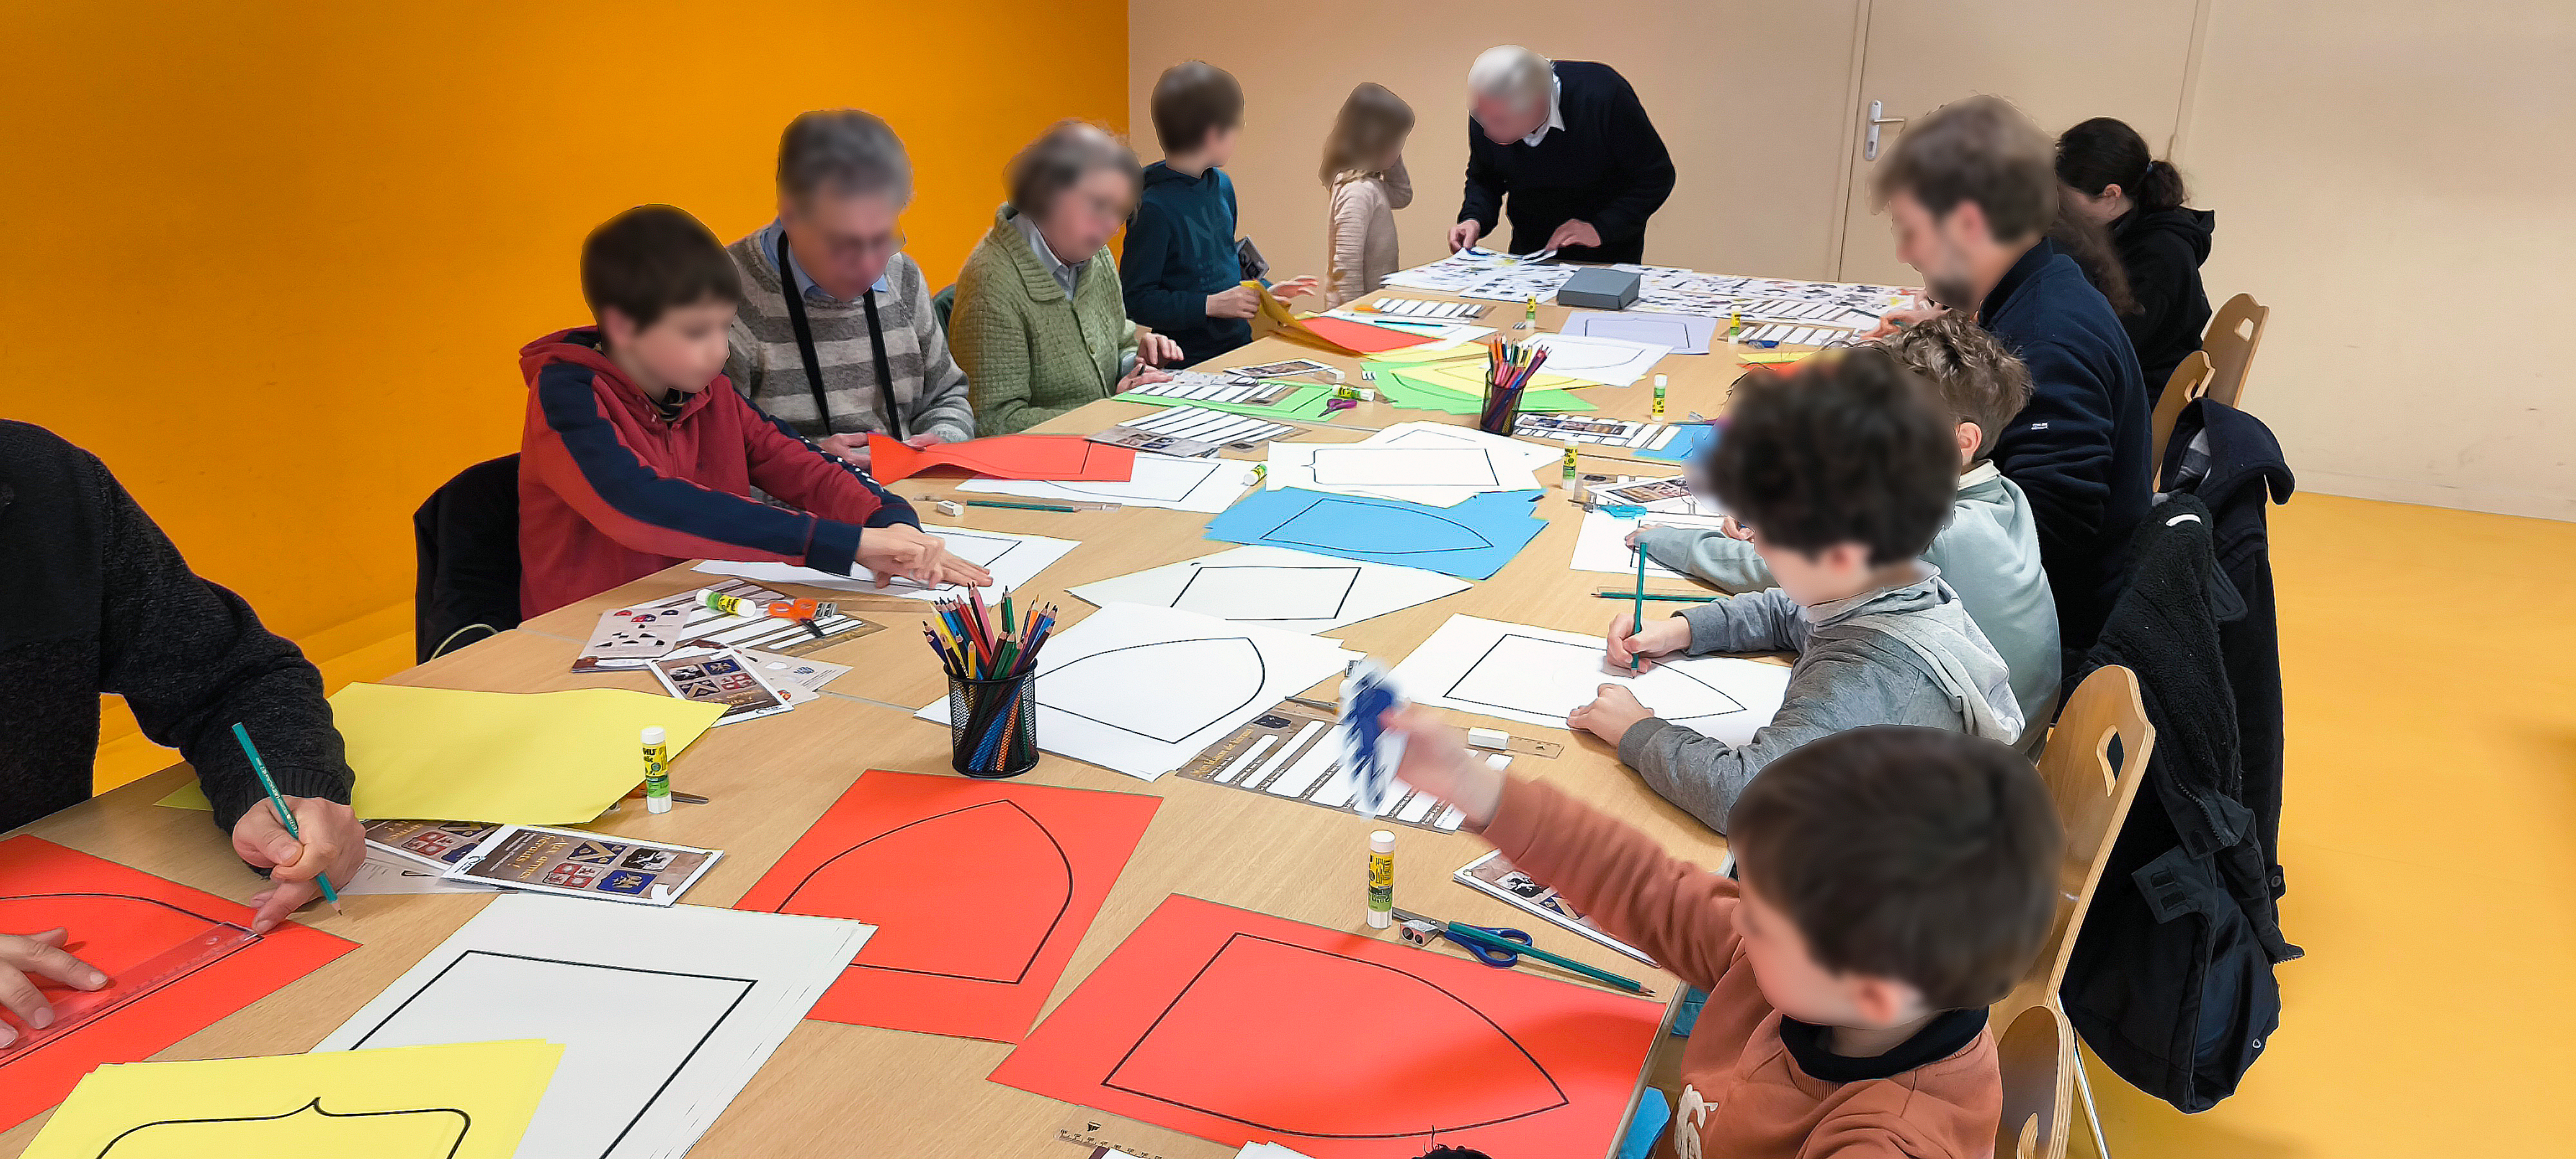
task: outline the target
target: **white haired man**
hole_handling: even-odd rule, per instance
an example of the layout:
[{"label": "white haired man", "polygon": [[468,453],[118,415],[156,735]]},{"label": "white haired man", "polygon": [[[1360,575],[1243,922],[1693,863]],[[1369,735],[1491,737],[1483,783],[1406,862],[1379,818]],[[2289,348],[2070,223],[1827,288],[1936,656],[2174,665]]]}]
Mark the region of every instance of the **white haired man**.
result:
[{"label": "white haired man", "polygon": [[1669,153],[1631,86],[1610,66],[1591,62],[1553,61],[1527,48],[1509,44],[1484,51],[1470,68],[1471,116],[1465,190],[1459,217],[1447,238],[1452,251],[1472,246],[1495,228],[1508,200],[1512,253],[1554,248],[1563,260],[1610,263],[1642,262],[1646,222],[1670,195],[1676,177]]}]

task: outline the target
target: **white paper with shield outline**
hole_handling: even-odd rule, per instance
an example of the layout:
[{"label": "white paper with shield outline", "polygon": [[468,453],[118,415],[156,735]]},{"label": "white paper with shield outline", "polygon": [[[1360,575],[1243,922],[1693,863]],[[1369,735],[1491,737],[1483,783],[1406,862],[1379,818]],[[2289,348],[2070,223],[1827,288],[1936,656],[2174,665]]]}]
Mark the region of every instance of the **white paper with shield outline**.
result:
[{"label": "white paper with shield outline", "polygon": [[1472,445],[1412,446],[1273,442],[1269,447],[1268,489],[1290,488],[1416,503],[1433,507],[1451,507],[1487,492],[1532,490],[1539,486],[1528,467],[1518,465],[1521,454]]},{"label": "white paper with shield outline", "polygon": [[1222,619],[1305,633],[1320,633],[1467,590],[1469,582],[1423,569],[1359,561],[1270,546],[1249,546],[1070,588],[1067,593],[1098,606],[1125,603],[1180,609]]},{"label": "white paper with shield outline", "polygon": [[960,492],[999,494],[1070,503],[1114,503],[1127,506],[1157,507],[1213,514],[1224,511],[1252,485],[1253,467],[1247,462],[1217,458],[1186,458],[1141,452],[1136,455],[1134,472],[1130,480],[1110,482],[971,479],[957,485]]},{"label": "white paper with shield outline", "polygon": [[[1639,551],[1626,545],[1627,535],[1641,527],[1677,527],[1715,532],[1722,525],[1722,517],[1651,511],[1640,517],[1623,517],[1598,509],[1584,513],[1570,561],[1570,570],[1628,575],[1632,583],[1637,571]],[[1690,579],[1685,573],[1666,567],[1649,556],[1645,559],[1645,575],[1651,578]]]},{"label": "white paper with shield outline", "polygon": [[1786,666],[1728,657],[1683,658],[1653,666],[1634,676],[1608,670],[1603,637],[1458,615],[1453,617],[1395,668],[1393,675],[1415,703],[1564,729],[1568,712],[1594,700],[1602,683],[1624,683],[1653,714],[1732,744],[1744,744],[1779,711],[1790,671]]},{"label": "white paper with shield outline", "polygon": [[[1207,746],[1285,699],[1339,673],[1355,655],[1329,639],[1225,620],[1171,608],[1111,603],[1048,639],[1038,658],[1036,735],[1041,749],[1151,781],[1181,766]],[[915,713],[921,719],[945,723],[950,710],[944,696]]]},{"label": "white paper with shield outline", "polygon": [[[995,589],[1018,589],[1040,572],[1080,544],[1076,541],[1048,537],[946,527],[924,529],[945,541],[951,554],[990,570]],[[698,563],[693,570],[704,573],[736,576],[764,583],[791,583],[836,590],[927,600],[963,598],[970,589],[958,584],[925,587],[903,577],[893,577],[887,587],[879,590],[870,575],[840,576],[807,567],[781,563],[709,560]]]},{"label": "white paper with shield outline", "polygon": [[1548,357],[1538,370],[1543,375],[1560,375],[1602,385],[1619,386],[1631,385],[1674,349],[1670,345],[1569,334],[1539,334],[1527,342],[1547,351]]},{"label": "white paper with shield outline", "polygon": [[518,1148],[522,1156],[674,1159],[686,1153],[866,944],[876,927],[849,921],[683,905],[666,908],[593,904],[575,899],[513,893],[497,898],[313,1049],[326,1051],[539,1038],[565,1045],[564,1057]]},{"label": "white paper with shield outline", "polygon": [[1561,446],[1549,445],[1506,436],[1486,434],[1473,428],[1435,422],[1415,421],[1398,424],[1382,429],[1357,445],[1375,447],[1419,448],[1474,447],[1494,451],[1494,461],[1517,471],[1557,466],[1560,462]]},{"label": "white paper with shield outline", "polygon": [[1562,334],[1657,344],[1669,347],[1672,354],[1707,355],[1719,324],[1718,318],[1703,314],[1665,313],[1642,313],[1578,310],[1571,313],[1562,327]]}]

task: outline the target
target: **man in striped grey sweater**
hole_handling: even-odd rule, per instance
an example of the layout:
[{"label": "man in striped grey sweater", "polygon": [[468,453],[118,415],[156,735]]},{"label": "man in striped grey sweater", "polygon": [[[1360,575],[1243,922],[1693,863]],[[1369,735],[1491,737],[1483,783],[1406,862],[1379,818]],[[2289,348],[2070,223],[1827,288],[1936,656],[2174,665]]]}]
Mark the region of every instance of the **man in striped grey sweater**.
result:
[{"label": "man in striped grey sweater", "polygon": [[743,275],[744,300],[730,329],[726,375],[755,405],[850,462],[867,465],[867,434],[878,431],[919,446],[974,437],[966,377],[952,359],[922,269],[901,251],[903,237],[896,223],[912,192],[908,156],[889,126],[869,113],[846,109],[801,113],[783,133],[777,171],[779,219],[727,248]]}]

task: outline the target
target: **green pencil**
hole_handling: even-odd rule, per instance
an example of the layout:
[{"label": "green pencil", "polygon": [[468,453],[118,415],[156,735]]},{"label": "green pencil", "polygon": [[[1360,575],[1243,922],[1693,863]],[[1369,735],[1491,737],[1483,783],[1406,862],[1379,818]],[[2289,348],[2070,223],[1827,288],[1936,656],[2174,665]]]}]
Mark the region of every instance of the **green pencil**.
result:
[{"label": "green pencil", "polygon": [[[281,795],[242,723],[233,725],[233,732],[249,760],[281,823],[290,836],[300,842],[300,831],[297,823]],[[314,879],[324,897],[336,911],[340,908],[337,892],[324,873],[317,872]]]},{"label": "green pencil", "polygon": [[1719,595],[1651,592],[1635,593],[1613,589],[1602,589],[1592,593],[1598,598],[1632,599],[1650,601],[1691,602],[1713,602],[1725,597]]},{"label": "green pencil", "polygon": [[[1647,551],[1642,546],[1633,548],[1637,557],[1637,571],[1634,597],[1635,603],[1632,635],[1642,632],[1645,572],[1647,557]],[[1631,662],[1632,671],[1639,670],[1639,660],[1632,649]]]},{"label": "green pencil", "polygon": [[1082,509],[1070,506],[984,500],[967,500],[965,506],[1071,513]]}]

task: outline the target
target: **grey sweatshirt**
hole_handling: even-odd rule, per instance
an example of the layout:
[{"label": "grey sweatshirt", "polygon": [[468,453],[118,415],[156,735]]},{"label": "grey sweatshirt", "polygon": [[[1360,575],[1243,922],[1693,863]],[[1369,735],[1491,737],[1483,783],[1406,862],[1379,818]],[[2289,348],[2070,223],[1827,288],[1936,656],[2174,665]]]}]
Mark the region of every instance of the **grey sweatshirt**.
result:
[{"label": "grey sweatshirt", "polygon": [[1660,794],[1721,833],[1736,798],[1763,766],[1801,745],[1835,732],[1870,725],[1914,725],[1963,731],[2010,744],[2024,729],[2010,690],[2009,671],[1938,570],[1927,565],[1916,582],[1809,608],[1773,588],[1676,612],[1691,625],[1690,654],[1793,651],[1798,652],[1778,715],[1739,747],[1657,717],[1630,727],[1619,744],[1620,757]]},{"label": "grey sweatshirt", "polygon": [[[2037,525],[2022,489],[1987,462],[1961,474],[1954,513],[1923,556],[1956,591],[1973,621],[2010,668],[2013,693],[2023,720],[2041,727],[2026,727],[2025,753],[2035,752],[2053,715],[2063,667],[2056,607],[2038,550]],[[1656,564],[1687,572],[1727,592],[1751,592],[1773,587],[1777,582],[1749,543],[1710,530],[1666,527],[1648,529],[1639,541]]]}]

